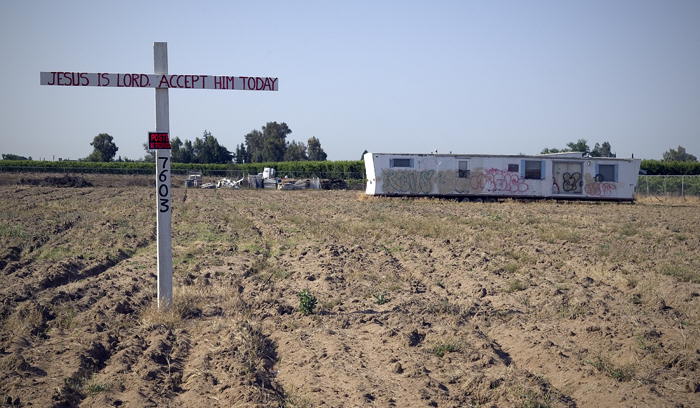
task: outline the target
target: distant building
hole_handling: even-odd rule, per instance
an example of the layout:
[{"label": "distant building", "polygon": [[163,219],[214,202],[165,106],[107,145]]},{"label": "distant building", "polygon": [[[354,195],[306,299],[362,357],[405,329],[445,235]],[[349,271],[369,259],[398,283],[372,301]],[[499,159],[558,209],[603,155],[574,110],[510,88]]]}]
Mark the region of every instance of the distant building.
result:
[{"label": "distant building", "polygon": [[366,193],[370,195],[405,196],[438,196],[474,198],[493,197],[550,198],[629,201],[633,200],[641,163],[641,159],[632,159],[593,157],[583,157],[583,153],[568,152],[541,155],[426,154],[366,153],[364,157],[367,180]]}]

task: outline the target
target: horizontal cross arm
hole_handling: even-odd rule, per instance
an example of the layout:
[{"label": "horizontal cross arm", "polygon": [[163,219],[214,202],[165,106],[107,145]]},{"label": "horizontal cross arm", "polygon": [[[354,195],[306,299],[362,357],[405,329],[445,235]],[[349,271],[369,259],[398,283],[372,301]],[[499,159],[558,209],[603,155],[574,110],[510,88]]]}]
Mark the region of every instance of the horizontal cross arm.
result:
[{"label": "horizontal cross arm", "polygon": [[104,73],[64,72],[40,72],[40,84],[52,86],[86,86],[109,87],[140,88],[161,88],[194,89],[237,90],[264,91],[278,91],[279,82],[278,78],[253,76],[200,75],[121,73]]}]

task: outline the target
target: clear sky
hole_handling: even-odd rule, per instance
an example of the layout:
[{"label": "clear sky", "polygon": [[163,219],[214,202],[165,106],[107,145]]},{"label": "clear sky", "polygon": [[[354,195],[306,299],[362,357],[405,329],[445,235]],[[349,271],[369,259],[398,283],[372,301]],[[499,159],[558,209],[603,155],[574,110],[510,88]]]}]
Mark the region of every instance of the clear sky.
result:
[{"label": "clear sky", "polygon": [[193,139],[207,129],[232,151],[246,133],[271,121],[286,122],[293,131],[289,139],[306,141],[311,135],[319,138],[330,160],[359,159],[364,149],[377,152],[538,153],[543,147],[559,147],[583,137],[592,145],[608,140],[619,157],[659,158],[668,148],[684,145],[690,153],[700,156],[700,0],[404,1],[105,1],[63,1],[1,0],[0,9],[0,151],[42,158],[88,156],[93,136],[103,132],[113,135],[121,155],[135,159],[143,156],[142,144],[155,125],[154,89],[39,86],[39,71],[146,73],[153,72],[153,41],[168,41],[169,73],[280,77],[280,92],[170,90],[170,136]]}]

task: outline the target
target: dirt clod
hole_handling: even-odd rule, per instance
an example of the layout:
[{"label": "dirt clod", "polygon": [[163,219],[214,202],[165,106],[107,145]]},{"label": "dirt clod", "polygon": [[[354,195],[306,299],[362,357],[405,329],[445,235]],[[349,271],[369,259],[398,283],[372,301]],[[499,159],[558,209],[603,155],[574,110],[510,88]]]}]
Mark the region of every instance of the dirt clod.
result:
[{"label": "dirt clod", "polygon": [[419,345],[423,340],[425,338],[425,334],[414,330],[409,333],[407,337],[409,347],[415,347]]}]

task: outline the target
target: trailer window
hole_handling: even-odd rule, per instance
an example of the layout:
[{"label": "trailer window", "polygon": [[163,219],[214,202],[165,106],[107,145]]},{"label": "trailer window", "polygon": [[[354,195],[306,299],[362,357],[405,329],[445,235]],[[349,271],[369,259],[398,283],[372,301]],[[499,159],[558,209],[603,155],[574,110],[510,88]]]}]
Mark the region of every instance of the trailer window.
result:
[{"label": "trailer window", "polygon": [[413,159],[407,158],[394,158],[390,160],[390,165],[392,168],[397,167],[409,167],[407,168],[413,167]]},{"label": "trailer window", "polygon": [[519,165],[517,164],[508,164],[508,172],[519,172]]},{"label": "trailer window", "polygon": [[612,182],[617,182],[617,176],[616,165],[606,164],[598,164],[598,170],[596,178],[597,181]]},{"label": "trailer window", "polygon": [[458,163],[458,178],[468,178],[470,175],[468,164],[468,160],[459,160]]},{"label": "trailer window", "polygon": [[524,173],[525,179],[542,179],[542,161],[531,161],[525,160]]}]

